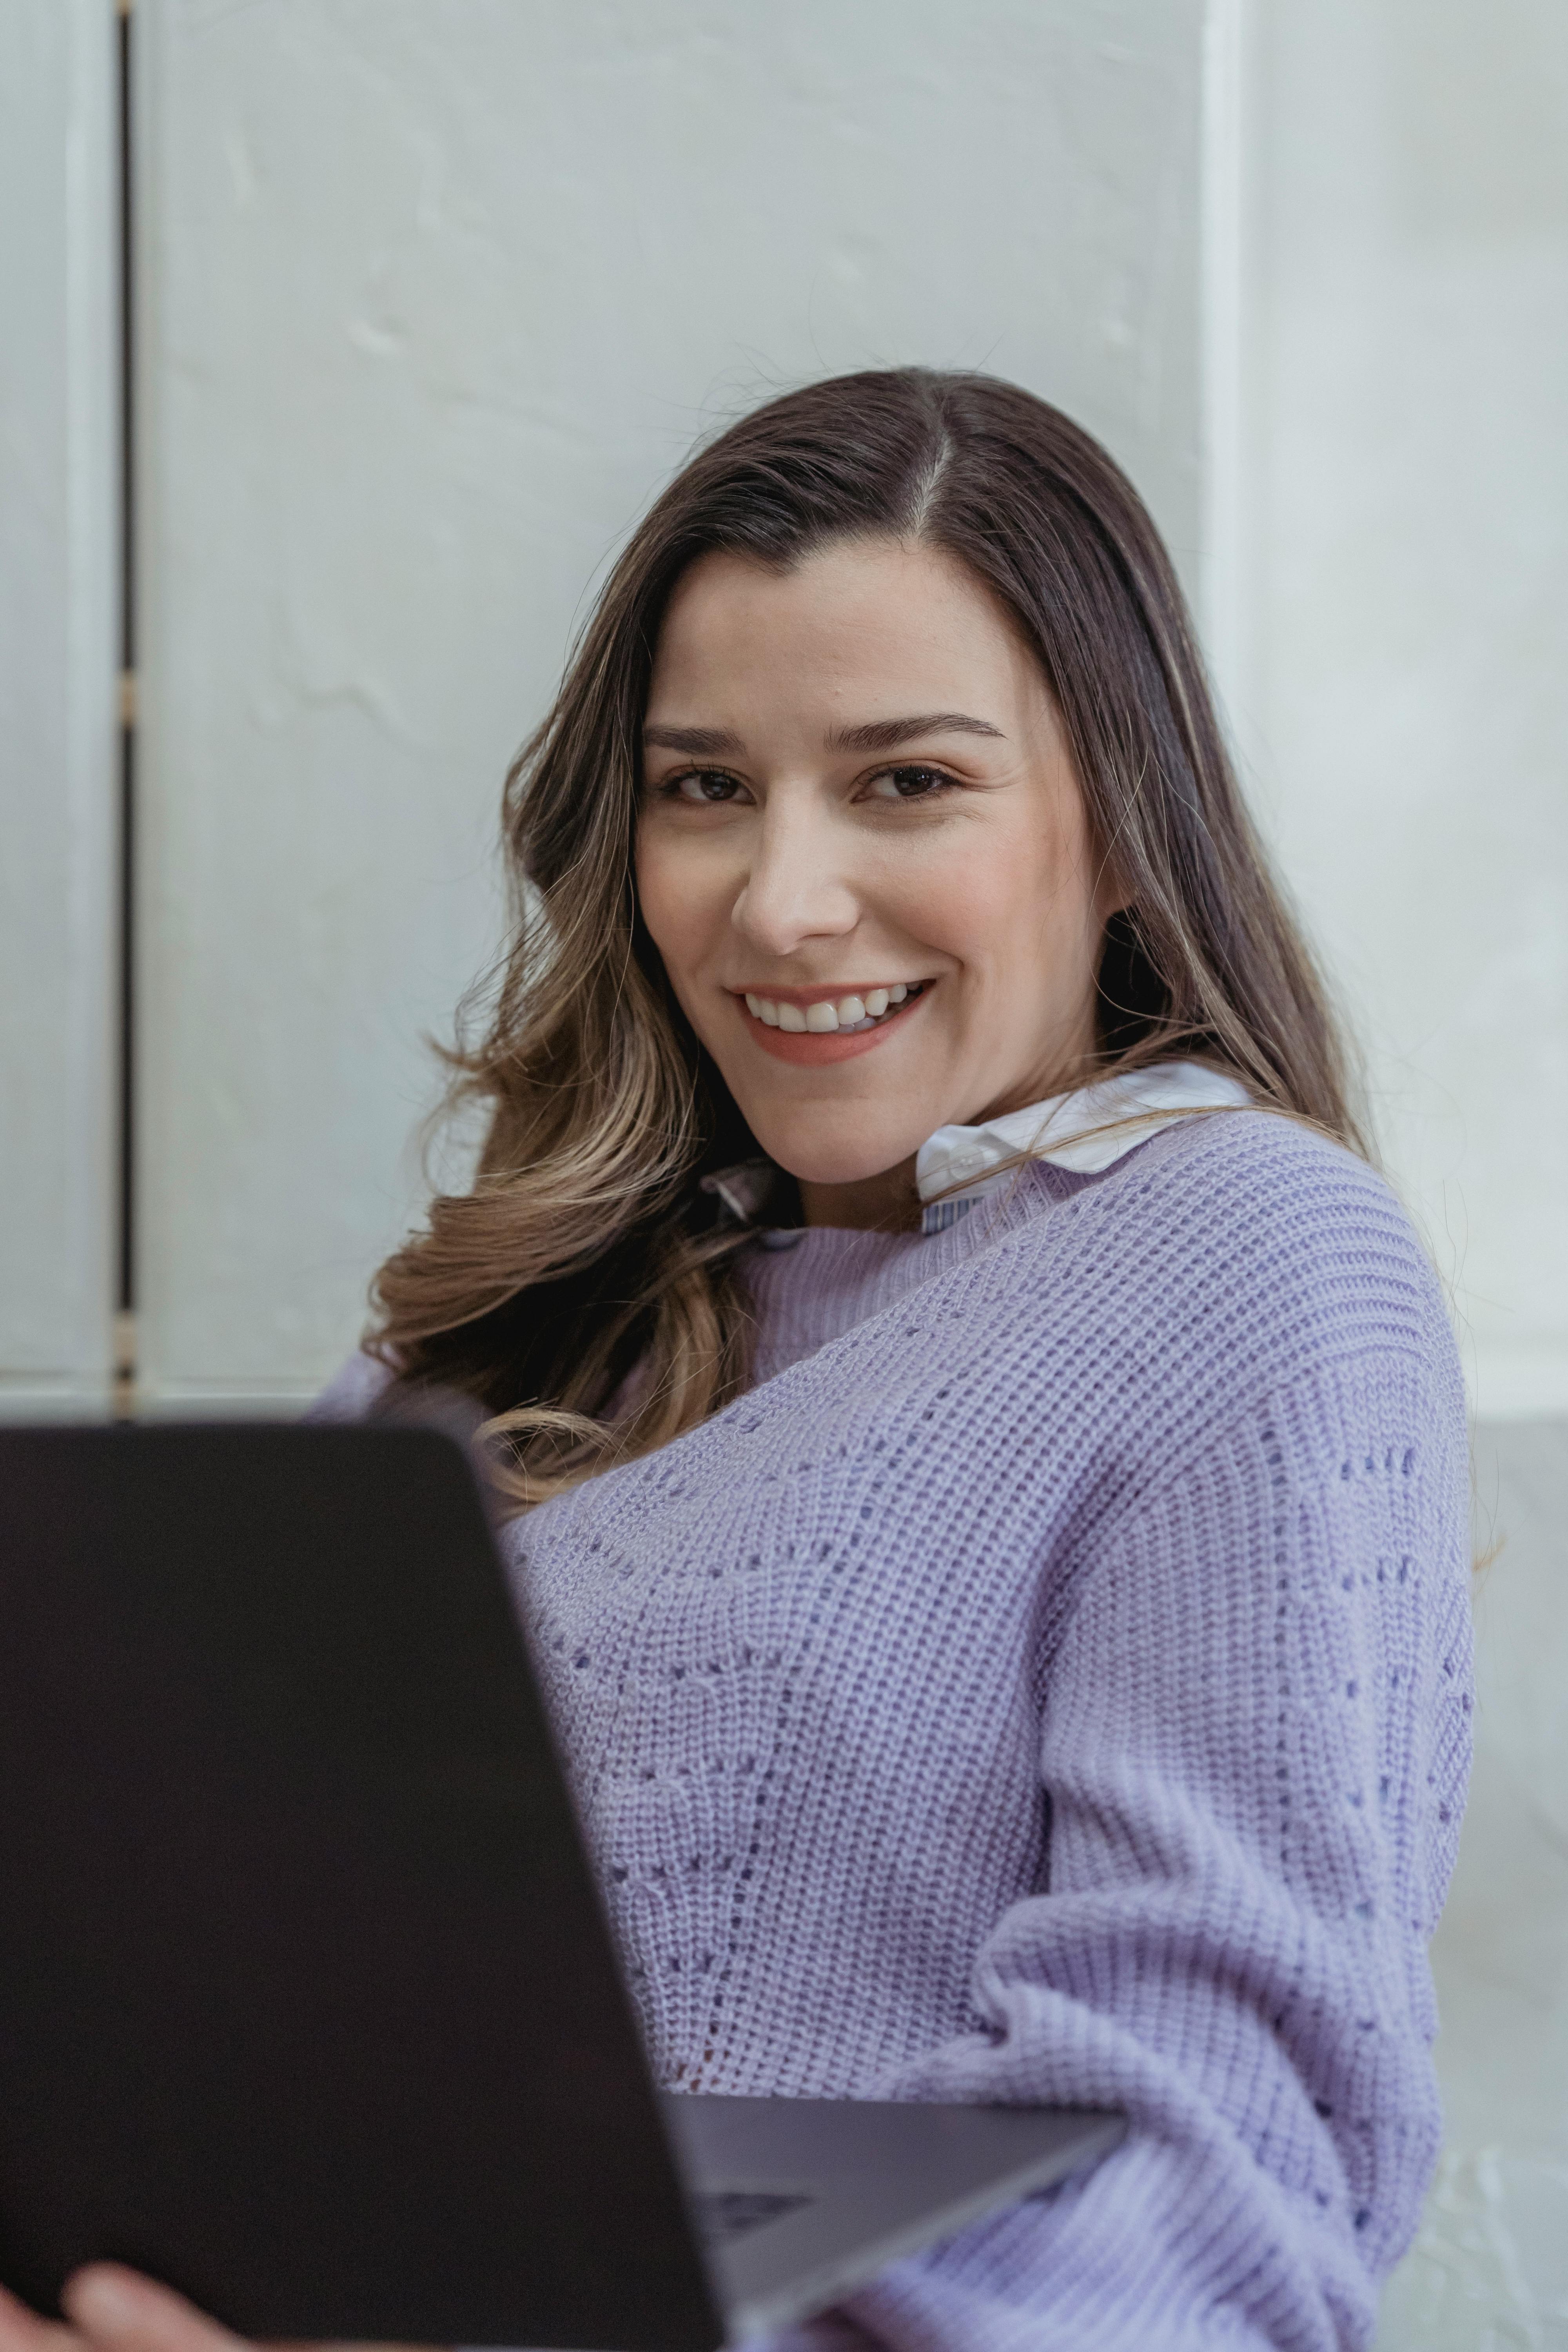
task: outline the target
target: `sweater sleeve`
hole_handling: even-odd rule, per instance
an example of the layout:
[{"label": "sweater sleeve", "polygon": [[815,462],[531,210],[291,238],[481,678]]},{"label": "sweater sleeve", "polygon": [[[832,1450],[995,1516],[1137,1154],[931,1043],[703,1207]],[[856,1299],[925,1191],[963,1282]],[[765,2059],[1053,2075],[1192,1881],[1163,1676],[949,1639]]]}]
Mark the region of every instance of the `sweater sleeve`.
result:
[{"label": "sweater sleeve", "polygon": [[394,1376],[389,1367],[363,1350],[349,1357],[301,1415],[302,1422],[312,1423],[353,1423],[364,1419]]},{"label": "sweater sleeve", "polygon": [[838,2352],[852,2331],[899,2352],[1193,2352],[1221,2346],[1326,2352],[1371,2341],[1379,2281],[1412,2237],[1440,2132],[1431,2046],[1436,2017],[1426,1952],[1452,1866],[1468,1758],[1468,1493],[1460,1404],[1411,1360],[1383,1358],[1337,1367],[1249,1412],[1155,1492],[1086,1538],[1072,1564],[1072,1600],[1043,1681],[1041,1765],[1052,1818],[1047,1889],[1010,1907],[976,1956],[973,2001],[988,2031],[942,2046],[884,2086],[895,2097],[1121,2106],[1130,2115],[1129,2138],[1101,2167],[895,2268],[798,2340]]}]

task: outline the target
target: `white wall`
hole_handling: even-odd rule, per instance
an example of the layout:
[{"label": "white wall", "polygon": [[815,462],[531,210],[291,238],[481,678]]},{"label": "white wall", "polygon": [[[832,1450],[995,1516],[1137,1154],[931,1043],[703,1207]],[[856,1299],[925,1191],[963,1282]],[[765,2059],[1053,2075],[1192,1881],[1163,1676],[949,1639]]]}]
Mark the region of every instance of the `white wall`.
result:
[{"label": "white wall", "polygon": [[1193,578],[1199,534],[1199,0],[837,1],[519,0],[139,0],[145,132],[145,904],[142,1369],[154,1400],[307,1391],[354,1340],[367,1277],[417,1197],[405,1139],[432,1089],[420,1030],[444,1031],[494,931],[489,845],[503,766],[546,705],[587,583],[698,431],[776,383],[888,361],[979,363],[1020,379],[1083,417],[1131,467]]},{"label": "white wall", "polygon": [[117,769],[113,218],[113,16],[96,0],[6,0],[0,20],[0,1414],[53,1403],[103,1401],[110,1365],[114,1156],[111,1043],[112,851]]},{"label": "white wall", "polygon": [[[546,698],[586,582],[696,431],[777,381],[906,356],[982,362],[1032,382],[1100,428],[1147,490],[1210,617],[1231,709],[1285,866],[1368,1040],[1389,1160],[1454,1282],[1482,1415],[1568,1410],[1568,1227],[1558,1206],[1568,1129],[1568,665],[1560,656],[1568,541],[1568,10],[1544,0],[1209,0],[1210,32],[1242,26],[1245,67],[1199,151],[1199,0],[840,8],[555,0],[141,0],[146,669],[143,1348],[154,1395],[301,1393],[353,1336],[365,1275],[419,1197],[405,1141],[433,1089],[419,1028],[440,1029],[494,933],[490,836],[500,771]],[[109,1349],[112,1154],[112,13],[108,0],[5,0],[0,117],[5,336],[0,341],[0,1393],[18,1400],[100,1394]]]},{"label": "white wall", "polygon": [[1454,1286],[1481,1416],[1568,1412],[1568,8],[1552,0],[1255,0],[1244,112],[1247,137],[1243,646],[1232,698],[1282,859],[1366,1037],[1388,1159]]}]

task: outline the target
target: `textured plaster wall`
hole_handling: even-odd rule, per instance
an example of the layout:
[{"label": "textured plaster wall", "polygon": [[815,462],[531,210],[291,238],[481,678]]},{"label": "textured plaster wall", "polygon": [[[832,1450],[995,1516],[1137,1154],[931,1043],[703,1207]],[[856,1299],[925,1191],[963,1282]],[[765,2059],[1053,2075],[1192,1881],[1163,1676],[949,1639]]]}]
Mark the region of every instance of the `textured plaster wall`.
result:
[{"label": "textured plaster wall", "polygon": [[775,385],[859,364],[914,360],[987,365],[1040,390],[1102,433],[1150,497],[1191,579],[1199,560],[1198,142],[1202,23],[1198,0],[796,0],[783,9],[707,0],[139,0],[144,132],[146,707],[143,1355],[153,1396],[302,1391],[355,1339],[366,1277],[418,1196],[405,1138],[433,1089],[421,1029],[441,1032],[496,931],[490,841],[501,771],[546,704],[589,581],[698,432]]},{"label": "textured plaster wall", "polygon": [[111,843],[116,769],[111,201],[113,16],[95,0],[7,0],[0,14],[0,1414],[51,1400],[102,1396],[110,1360],[111,1197],[110,1025]]},{"label": "textured plaster wall", "polygon": [[1237,712],[1282,858],[1363,1030],[1389,1160],[1454,1286],[1480,1415],[1568,1412],[1568,9],[1555,0],[1259,0],[1249,11],[1255,56],[1244,109],[1250,157],[1247,213],[1246,651]]}]

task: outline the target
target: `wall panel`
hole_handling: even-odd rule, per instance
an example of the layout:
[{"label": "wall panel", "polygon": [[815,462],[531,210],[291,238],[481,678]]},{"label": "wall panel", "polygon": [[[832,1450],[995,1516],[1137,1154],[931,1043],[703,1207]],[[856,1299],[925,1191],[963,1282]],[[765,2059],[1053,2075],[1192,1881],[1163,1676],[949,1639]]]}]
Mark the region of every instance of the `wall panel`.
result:
[{"label": "wall panel", "polygon": [[110,1374],[116,1150],[112,1061],[117,631],[114,16],[101,0],[9,0],[0,22],[0,1413],[102,1403]]},{"label": "wall panel", "polygon": [[1388,1163],[1454,1290],[1478,1411],[1484,1417],[1568,1412],[1568,680],[1563,651],[1568,572],[1568,14],[1556,0],[1318,0],[1310,9],[1257,0],[1249,100],[1251,265],[1247,277],[1250,660],[1238,712],[1282,857],[1364,1035]]}]

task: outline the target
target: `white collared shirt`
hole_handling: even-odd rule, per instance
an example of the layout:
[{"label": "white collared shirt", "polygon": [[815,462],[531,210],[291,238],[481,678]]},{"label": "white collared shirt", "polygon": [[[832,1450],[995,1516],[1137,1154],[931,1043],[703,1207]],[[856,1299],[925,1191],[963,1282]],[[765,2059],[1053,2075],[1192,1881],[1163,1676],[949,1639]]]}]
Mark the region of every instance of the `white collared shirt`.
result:
[{"label": "white collared shirt", "polygon": [[917,1189],[925,1208],[921,1229],[936,1233],[1006,1181],[1019,1153],[1079,1172],[1099,1172],[1157,1132],[1197,1110],[1243,1107],[1252,1098],[1239,1081],[1195,1061],[1180,1059],[1152,1065],[1008,1113],[976,1127],[944,1125],[922,1144],[916,1158]]}]

